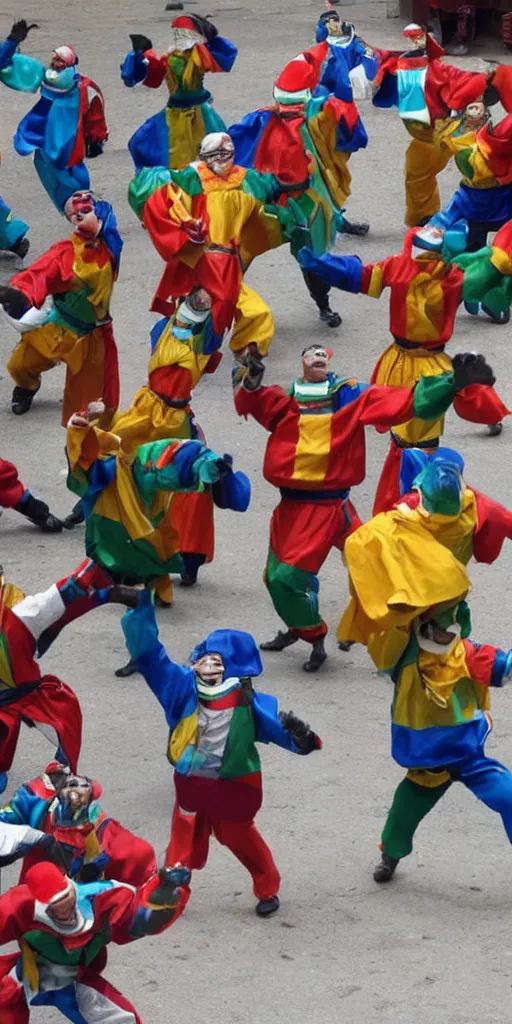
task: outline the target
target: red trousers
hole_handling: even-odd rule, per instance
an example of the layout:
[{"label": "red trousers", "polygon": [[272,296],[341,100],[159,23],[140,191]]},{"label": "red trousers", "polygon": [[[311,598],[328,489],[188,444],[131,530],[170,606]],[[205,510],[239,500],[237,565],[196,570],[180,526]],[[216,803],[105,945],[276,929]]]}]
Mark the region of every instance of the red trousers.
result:
[{"label": "red trousers", "polygon": [[17,469],[15,465],[6,460],[0,458],[0,506],[7,508],[14,508],[22,498],[26,489],[19,479]]},{"label": "red trousers", "polygon": [[268,899],[278,894],[280,883],[280,876],[270,850],[252,820],[243,822],[213,819],[201,814],[183,811],[175,804],[171,827],[171,834],[165,861],[167,867],[181,862],[192,870],[201,870],[205,865],[208,857],[210,836],[213,834],[220,843],[228,848],[250,873],[252,877],[254,894],[259,900]]},{"label": "red trousers", "polygon": [[[69,686],[54,676],[44,676],[39,687],[16,702],[0,709],[0,773],[8,772],[13,762],[22,722],[26,720],[33,725],[51,742],[61,748],[72,771],[76,772],[81,747],[82,725],[82,714],[77,696]],[[2,1016],[0,1024],[4,1024]]]}]

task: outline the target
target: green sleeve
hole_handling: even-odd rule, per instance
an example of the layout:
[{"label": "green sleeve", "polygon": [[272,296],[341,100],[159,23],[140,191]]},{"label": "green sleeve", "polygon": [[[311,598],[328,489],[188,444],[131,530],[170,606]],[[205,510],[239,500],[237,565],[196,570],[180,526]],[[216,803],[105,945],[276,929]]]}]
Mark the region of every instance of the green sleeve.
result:
[{"label": "green sleeve", "polygon": [[200,195],[203,191],[201,180],[194,167],[190,165],[181,170],[170,170],[170,178],[175,185],[191,196]]},{"label": "green sleeve", "polygon": [[434,420],[443,415],[452,403],[456,394],[454,384],[454,376],[451,372],[435,376],[422,377],[417,383],[414,392],[413,404],[415,416],[425,420]]},{"label": "green sleeve", "polygon": [[248,169],[242,186],[243,190],[264,203],[271,202],[280,194],[280,184],[278,180],[274,175],[267,173],[260,173],[252,169]]},{"label": "green sleeve", "polygon": [[138,218],[142,220],[145,203],[156,190],[164,184],[168,184],[171,180],[171,173],[166,167],[156,167],[154,168],[144,168],[139,171],[130,183],[128,190],[128,202]]}]

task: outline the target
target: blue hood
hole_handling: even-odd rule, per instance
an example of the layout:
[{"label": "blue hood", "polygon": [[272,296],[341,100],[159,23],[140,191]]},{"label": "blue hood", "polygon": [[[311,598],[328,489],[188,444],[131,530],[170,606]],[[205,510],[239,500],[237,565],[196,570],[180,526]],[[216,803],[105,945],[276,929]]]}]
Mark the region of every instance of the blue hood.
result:
[{"label": "blue hood", "polygon": [[210,633],[205,640],[196,646],[189,659],[192,663],[207,653],[216,653],[221,655],[225,666],[225,678],[248,676],[252,677],[260,675],[263,669],[258,647],[252,635],[247,632],[229,629],[218,629]]}]

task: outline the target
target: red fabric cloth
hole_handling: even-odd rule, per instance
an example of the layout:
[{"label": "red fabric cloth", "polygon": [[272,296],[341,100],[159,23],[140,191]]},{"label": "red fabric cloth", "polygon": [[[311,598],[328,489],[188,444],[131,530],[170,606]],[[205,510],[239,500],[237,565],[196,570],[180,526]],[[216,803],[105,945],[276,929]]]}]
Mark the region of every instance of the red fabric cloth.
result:
[{"label": "red fabric cloth", "polygon": [[[361,292],[368,293],[374,268],[379,268],[382,276],[382,288],[390,287],[389,329],[394,336],[408,341],[407,300],[414,282],[421,275],[434,272],[437,261],[419,263],[412,256],[413,238],[418,229],[413,227],[406,234],[402,253],[389,256],[375,264],[364,265],[362,271]],[[443,306],[435,321],[438,337],[434,340],[421,342],[421,347],[428,349],[437,348],[447,343],[452,338],[457,310],[461,301],[464,275],[457,266],[446,264],[441,276],[437,279],[442,287],[443,297]],[[375,371],[371,381],[375,380]]]},{"label": "red fabric cloth", "polygon": [[380,475],[374,500],[372,512],[373,516],[377,515],[382,512],[388,511],[400,499],[400,484],[399,480],[402,451],[391,438],[390,444],[382,470]]},{"label": "red fabric cloth", "polygon": [[44,254],[32,263],[30,267],[21,271],[11,279],[10,285],[22,291],[30,305],[40,307],[48,295],[65,293],[69,290],[74,278],[73,272],[75,257],[75,251],[71,240],[67,239],[57,243],[49,248]]},{"label": "red fabric cloth", "polygon": [[507,112],[512,112],[512,66],[505,64],[499,64],[493,78],[492,83],[498,91],[502,105]]},{"label": "red fabric cloth", "polygon": [[206,561],[211,562],[214,555],[214,506],[210,491],[199,493],[187,493],[173,495],[169,510],[171,522],[179,537],[179,551],[187,553],[202,554],[206,556]]},{"label": "red fabric cloth", "polygon": [[278,894],[280,883],[280,876],[270,850],[252,820],[232,822],[203,815],[184,815],[175,804],[172,821],[170,842],[166,854],[166,866],[181,862],[193,870],[200,870],[206,865],[209,849],[209,839],[212,834],[223,845],[227,846],[252,876],[254,894],[259,899],[268,899]]},{"label": "red fabric cloth", "polygon": [[504,404],[493,387],[479,384],[473,384],[458,392],[454,398],[453,407],[458,416],[467,421],[474,423],[491,425],[499,422],[509,415],[510,411]]},{"label": "red fabric cloth", "polygon": [[314,491],[330,489],[347,489],[362,482],[366,473],[365,425],[390,427],[406,421],[414,417],[414,388],[370,386],[356,399],[332,414],[330,449],[324,479],[312,481],[293,478],[300,424],[300,410],[296,400],[276,385],[250,392],[240,386],[235,394],[235,406],[240,415],[253,417],[271,433],[265,452],[263,471],[266,480],[275,486]]},{"label": "red fabric cloth", "polygon": [[309,161],[300,128],[306,123],[304,105],[295,107],[273,108],[269,120],[262,133],[256,152],[254,162],[254,170],[275,175],[284,183],[291,184],[307,179],[309,175]]},{"label": "red fabric cloth", "polygon": [[512,514],[508,509],[479,492],[475,491],[477,510],[477,525],[473,539],[473,553],[476,561],[492,564],[500,554],[505,539],[512,539]]},{"label": "red fabric cloth", "polygon": [[261,806],[262,799],[261,774],[257,771],[248,776],[235,779],[212,779],[195,776],[187,776],[175,771],[174,777],[177,804],[187,811],[210,815],[217,819],[233,821],[244,821],[255,816]]},{"label": "red fabric cloth", "polygon": [[493,248],[497,248],[503,250],[512,258],[512,220],[504,225],[496,234],[493,243]]},{"label": "red fabric cloth", "polygon": [[497,654],[499,649],[491,645],[477,644],[468,639],[463,639],[463,643],[465,650],[467,664],[471,678],[482,685],[491,686],[491,680]]},{"label": "red fabric cloth", "polygon": [[82,715],[78,698],[72,689],[55,676],[45,674],[38,688],[14,703],[0,709],[0,772],[8,772],[13,762],[22,722],[27,719],[36,725],[45,736],[50,732],[52,742],[54,732],[58,744],[62,747],[72,771],[76,773],[81,746],[82,726]]},{"label": "red fabric cloth", "polygon": [[361,525],[361,521],[351,501],[299,501],[283,499],[273,513],[270,526],[270,546],[277,560],[317,575],[333,546],[342,552],[347,537]]},{"label": "red fabric cloth", "polygon": [[429,63],[425,85],[425,93],[428,108],[432,118],[441,118],[449,116],[452,109],[460,111],[469,103],[473,102],[484,94],[487,84],[487,77],[485,73],[464,71],[450,64],[446,64],[440,60],[433,60]]},{"label": "red fabric cloth", "polygon": [[147,74],[143,84],[149,88],[157,88],[161,85],[165,78],[168,66],[168,54],[160,55],[156,53],[152,48],[144,52],[144,58],[148,61]]},{"label": "red fabric cloth", "polygon": [[7,508],[14,508],[22,498],[26,489],[19,479],[16,466],[8,461],[0,458],[0,506]]}]

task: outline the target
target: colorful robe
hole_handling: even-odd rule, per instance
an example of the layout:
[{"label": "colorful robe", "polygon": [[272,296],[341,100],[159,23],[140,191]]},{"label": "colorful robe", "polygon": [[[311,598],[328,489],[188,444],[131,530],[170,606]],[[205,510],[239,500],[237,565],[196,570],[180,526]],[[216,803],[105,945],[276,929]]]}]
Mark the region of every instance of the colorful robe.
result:
[{"label": "colorful robe", "polygon": [[[177,889],[177,902],[166,903],[158,897],[159,876],[155,875],[138,889],[115,881],[107,881],[76,885],[79,922],[75,929],[65,934],[50,920],[43,905],[35,902],[26,884],[16,886],[0,897],[0,944],[17,941],[21,952],[0,957],[0,1013],[4,1000],[9,1012],[19,1012],[21,1019],[26,1019],[27,1007],[46,1005],[55,1007],[71,1020],[79,1020],[93,1004],[96,1011],[114,1020],[121,1014],[132,1017],[135,1024],[143,1023],[130,1002],[102,977],[101,970],[106,960],[106,948],[110,942],[121,945],[165,930],[178,918],[185,908],[189,895],[188,886]],[[67,985],[51,984],[57,972],[60,980],[65,972]]]},{"label": "colorful robe", "polygon": [[0,862],[8,855],[8,862],[24,857],[20,878],[21,883],[27,871],[33,864],[45,859],[44,837],[51,835],[65,847],[69,857],[69,876],[78,881],[83,868],[89,880],[111,879],[137,886],[156,873],[158,868],[155,852],[149,843],[135,835],[102,810],[97,799],[92,800],[88,810],[88,820],[75,826],[60,821],[57,811],[59,804],[49,776],[45,775],[25,783],[17,789],[7,805],[0,809]]},{"label": "colorful robe", "polygon": [[[242,168],[232,168],[231,184],[202,188],[208,177],[199,164],[200,172],[194,167],[172,176],[172,181],[154,189],[151,172],[142,172],[131,188],[132,202],[139,210],[143,204],[143,221],[158,252],[167,265],[153,300],[152,309],[168,316],[174,312],[177,299],[188,294],[197,286],[203,286],[212,297],[212,320],[215,333],[221,333],[230,327],[236,315],[241,293],[243,272],[254,258],[283,242],[281,223],[286,214],[275,208],[268,209],[247,190],[241,188],[246,176]],[[184,227],[189,221],[199,221],[204,227],[207,239],[201,244],[192,242]],[[263,329],[267,350],[273,332]],[[271,185],[261,181],[258,190],[265,192]],[[247,342],[244,336],[239,343],[243,348]],[[144,202],[143,195],[149,191],[149,195]]]},{"label": "colorful robe", "polygon": [[121,66],[121,78],[128,88],[142,83],[149,88],[158,88],[165,79],[169,92],[169,100],[165,109],[147,120],[132,136],[128,145],[136,170],[147,167],[183,168],[196,159],[201,141],[206,134],[226,130],[225,124],[211,105],[211,94],[204,88],[203,79],[207,72],[229,72],[233,66],[238,50],[231,42],[217,35],[214,39],[194,46],[185,52],[174,51],[160,56],[151,49],[143,53],[132,51],[128,53]]},{"label": "colorful robe", "polygon": [[[262,666],[255,640],[249,634],[233,630],[215,630],[201,646],[201,654],[209,651],[221,654],[225,665],[225,677],[213,696],[207,693],[191,667],[177,664],[170,659],[159,639],[154,610],[149,594],[143,594],[137,608],[123,617],[122,623],[128,650],[164,710],[169,732],[167,756],[175,771],[174,776],[178,803],[182,809],[202,813],[213,819],[250,821],[260,808],[262,800],[261,767],[256,742],[274,743],[296,754],[301,752],[279,719],[277,698],[244,688],[242,680],[261,674]],[[201,707],[207,708],[207,723],[212,727],[204,741],[205,727],[201,713]]]},{"label": "colorful robe", "polygon": [[333,244],[337,230],[342,224],[341,211],[350,192],[350,174],[348,170],[348,158],[350,154],[367,145],[367,136],[354,104],[325,95],[291,106],[278,104],[249,113],[238,123],[230,126],[229,133],[235,145],[235,158],[238,163],[261,172],[273,174],[287,184],[310,177],[310,188],[295,198],[303,216],[303,223],[311,232],[313,250],[318,253],[323,252]]},{"label": "colorful robe", "polygon": [[459,135],[452,125],[438,135],[438,144],[453,154],[458,168],[462,175],[461,183],[444,208],[432,218],[431,223],[444,229],[451,227],[459,220],[488,224],[490,230],[496,230],[512,218],[512,173],[510,169],[512,158],[512,115],[508,114],[497,126],[487,123],[475,134]]},{"label": "colorful robe", "polygon": [[170,493],[204,491],[208,485],[218,489],[219,500],[235,510],[245,511],[250,501],[250,486],[247,476],[225,468],[223,477],[218,466],[220,457],[196,440],[177,441],[163,440],[141,446],[134,457],[128,458],[123,451],[117,436],[94,427],[72,427],[68,428],[67,449],[69,468],[68,487],[81,498],[86,518],[86,554],[113,578],[147,583],[170,572],[180,572],[182,568],[177,534],[166,517]]},{"label": "colorful robe", "polygon": [[14,147],[20,155],[26,156],[33,152],[35,165],[43,186],[61,213],[67,199],[75,190],[90,188],[89,174],[84,161],[88,143],[100,146],[108,139],[108,129],[105,119],[103,94],[97,85],[85,76],[75,73],[71,87],[67,90],[52,88],[45,78],[47,67],[36,59],[18,52],[16,41],[7,39],[0,46],[0,81],[13,90],[36,93],[40,88],[41,96],[35,107],[21,120],[14,138]]},{"label": "colorful robe", "polygon": [[[512,539],[512,513],[503,506],[487,496],[466,486],[463,494],[461,514],[455,517],[428,513],[420,507],[421,501],[419,493],[415,491],[404,494],[395,507],[403,518],[405,529],[411,522],[420,524],[440,543],[449,549],[465,566],[473,556],[477,562],[492,564],[499,556],[506,539]],[[399,520],[395,518],[395,526],[399,531]]]},{"label": "colorful robe", "polygon": [[53,301],[50,310],[41,316],[40,326],[27,331],[22,319],[18,322],[22,337],[8,364],[8,369],[16,383],[23,383],[16,378],[23,372],[23,355],[26,348],[33,348],[45,359],[53,363],[64,362],[67,368],[61,424],[65,427],[71,415],[102,396],[106,407],[105,426],[109,423],[119,401],[119,376],[117,348],[113,332],[110,305],[113,288],[118,274],[120,258],[123,243],[118,231],[115,217],[108,204],[96,203],[98,217],[108,208],[100,235],[92,242],[86,241],[77,233],[53,246],[27,269],[11,278],[11,286],[23,292],[29,306],[40,308],[50,296]]},{"label": "colorful robe", "polygon": [[454,258],[454,262],[464,271],[463,297],[466,302],[472,303],[485,302],[485,306],[496,318],[508,310],[512,303],[512,220],[508,220],[497,233],[491,247],[486,247],[474,253],[464,253]]}]

